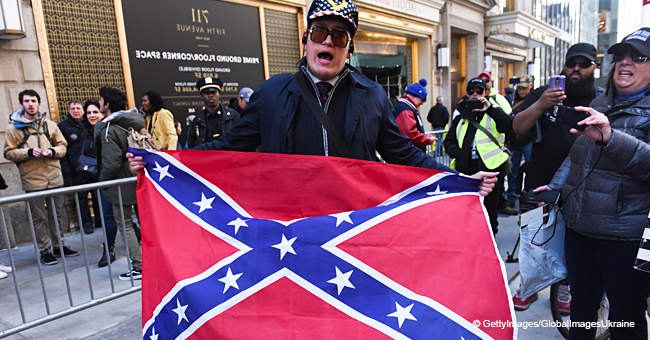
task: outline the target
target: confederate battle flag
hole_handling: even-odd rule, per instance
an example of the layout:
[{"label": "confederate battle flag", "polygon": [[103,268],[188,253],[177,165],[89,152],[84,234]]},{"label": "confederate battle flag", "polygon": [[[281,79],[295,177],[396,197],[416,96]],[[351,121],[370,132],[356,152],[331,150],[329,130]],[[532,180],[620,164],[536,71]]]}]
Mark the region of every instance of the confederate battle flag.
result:
[{"label": "confederate battle flag", "polygon": [[143,338],[147,340],[178,339],[465,339],[512,339],[516,334],[504,266],[498,254],[477,189],[477,181],[433,170],[331,157],[204,151],[137,151],[149,165],[139,174],[137,191],[142,230],[143,264],[142,301]]}]

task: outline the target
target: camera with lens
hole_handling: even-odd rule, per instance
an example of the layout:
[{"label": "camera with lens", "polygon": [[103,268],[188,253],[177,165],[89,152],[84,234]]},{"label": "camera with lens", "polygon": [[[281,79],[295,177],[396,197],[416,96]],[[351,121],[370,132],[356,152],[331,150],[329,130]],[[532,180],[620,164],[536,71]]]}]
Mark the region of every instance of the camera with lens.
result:
[{"label": "camera with lens", "polygon": [[474,111],[474,109],[482,109],[484,105],[479,99],[464,99],[459,102],[457,106],[457,110],[458,110],[462,119],[467,119],[475,117],[477,115],[477,111]]}]

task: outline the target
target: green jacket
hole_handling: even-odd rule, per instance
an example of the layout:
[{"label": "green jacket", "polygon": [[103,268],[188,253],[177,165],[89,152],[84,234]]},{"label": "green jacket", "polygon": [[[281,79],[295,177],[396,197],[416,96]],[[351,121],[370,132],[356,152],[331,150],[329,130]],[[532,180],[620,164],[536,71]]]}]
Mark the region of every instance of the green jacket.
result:
[{"label": "green jacket", "polygon": [[[95,143],[98,147],[97,156],[99,173],[98,177],[99,181],[104,181],[131,177],[135,175],[132,171],[128,161],[125,155],[128,151],[127,131],[120,129],[117,125],[125,129],[133,128],[138,131],[146,126],[144,120],[135,108],[127,110],[113,113],[95,125],[94,138],[95,136]],[[136,197],[136,183],[128,185],[122,186],[121,191],[123,205],[132,205],[137,204]],[[112,204],[119,204],[118,187],[111,187],[102,191],[108,201]]]}]

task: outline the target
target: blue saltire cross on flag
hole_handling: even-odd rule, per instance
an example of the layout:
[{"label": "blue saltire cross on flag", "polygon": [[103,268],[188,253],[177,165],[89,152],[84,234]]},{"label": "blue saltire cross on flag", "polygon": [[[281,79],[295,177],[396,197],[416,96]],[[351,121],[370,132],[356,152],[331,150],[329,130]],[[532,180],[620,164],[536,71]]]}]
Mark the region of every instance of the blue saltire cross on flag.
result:
[{"label": "blue saltire cross on flag", "polygon": [[[510,339],[517,337],[504,268],[499,256],[477,191],[477,181],[431,170],[330,157],[203,151],[162,152],[132,150],[149,163],[138,179],[138,200],[143,233],[143,338],[149,340],[178,339],[463,339]],[[506,323],[506,327],[489,327],[497,322]]]}]

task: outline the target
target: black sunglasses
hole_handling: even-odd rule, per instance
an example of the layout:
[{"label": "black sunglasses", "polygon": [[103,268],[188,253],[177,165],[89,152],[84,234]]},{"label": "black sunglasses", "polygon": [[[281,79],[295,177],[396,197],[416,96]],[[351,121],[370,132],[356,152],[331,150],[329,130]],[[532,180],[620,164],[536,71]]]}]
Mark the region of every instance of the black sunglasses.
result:
[{"label": "black sunglasses", "polygon": [[469,95],[473,95],[475,93],[479,94],[477,95],[482,95],[484,91],[482,88],[471,88],[467,90],[467,92]]},{"label": "black sunglasses", "polygon": [[595,65],[596,64],[592,61],[589,61],[583,60],[579,62],[575,61],[566,61],[565,63],[566,67],[570,68],[574,68],[578,64],[580,68],[584,69],[588,68],[593,65]]},{"label": "black sunglasses", "polygon": [[642,64],[646,62],[649,58],[648,56],[643,56],[633,52],[628,51],[624,54],[617,54],[613,55],[612,60],[615,63],[619,62],[623,60],[627,57],[629,56],[633,63],[638,64]]},{"label": "black sunglasses", "polygon": [[350,40],[347,32],[342,30],[333,30],[331,31],[324,27],[314,26],[307,31],[310,33],[310,38],[313,42],[317,43],[321,43],[327,39],[327,37],[331,35],[333,45],[339,47],[347,47],[347,45]]}]

